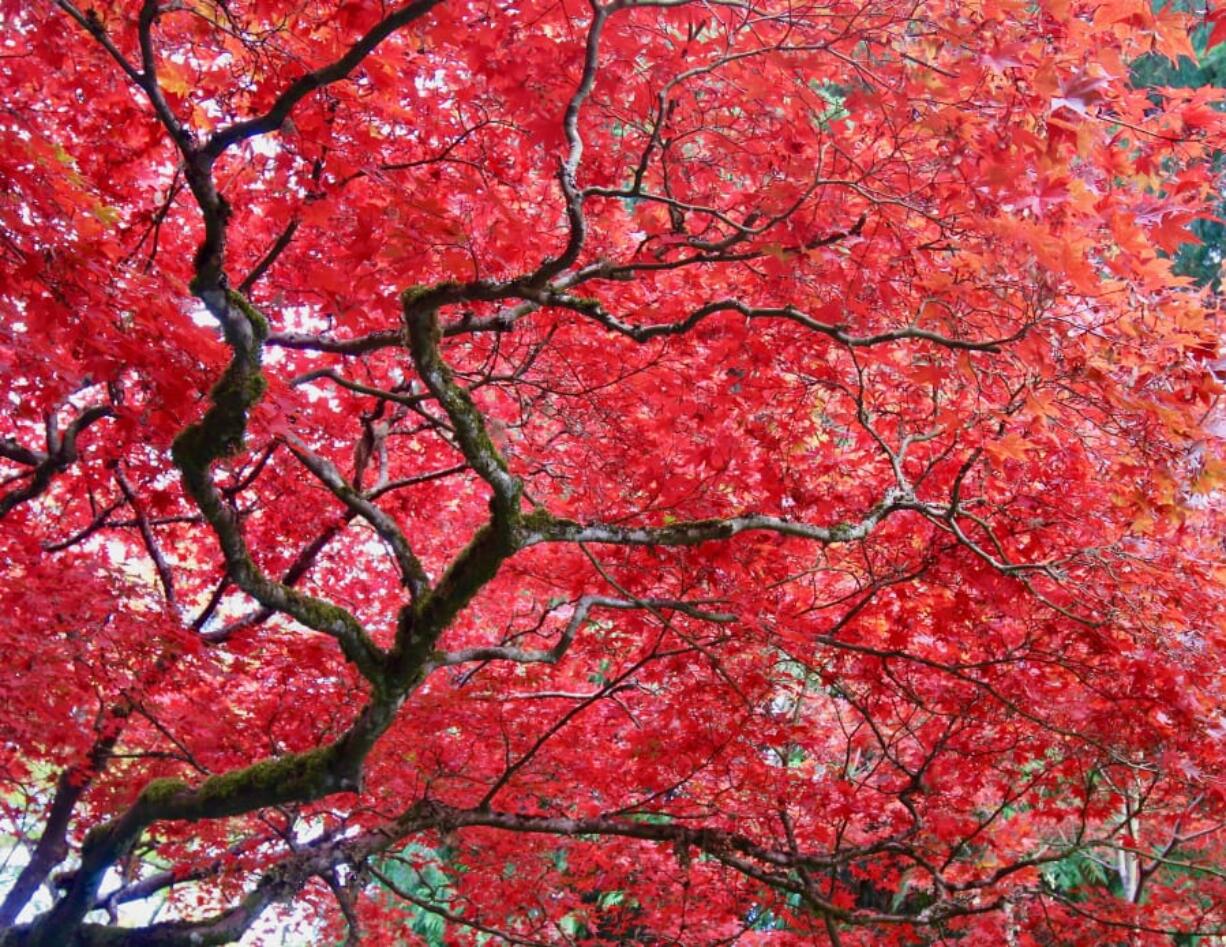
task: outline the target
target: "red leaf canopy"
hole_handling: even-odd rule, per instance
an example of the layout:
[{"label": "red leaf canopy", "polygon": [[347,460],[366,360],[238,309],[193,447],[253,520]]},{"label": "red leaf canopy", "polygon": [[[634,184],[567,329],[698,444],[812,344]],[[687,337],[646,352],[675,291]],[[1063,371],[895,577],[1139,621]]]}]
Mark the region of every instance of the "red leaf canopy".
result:
[{"label": "red leaf canopy", "polygon": [[1168,257],[1211,204],[1223,119],[1217,92],[1131,88],[1127,65],[1142,55],[1189,56],[1196,18],[1139,1],[579,0],[359,2],[2,0],[0,64],[0,575],[0,774],[6,839],[0,945],[215,944],[293,930],[310,943],[966,944],[1157,944],[1226,928],[1224,659],[1219,318],[1213,301],[1171,273]]}]

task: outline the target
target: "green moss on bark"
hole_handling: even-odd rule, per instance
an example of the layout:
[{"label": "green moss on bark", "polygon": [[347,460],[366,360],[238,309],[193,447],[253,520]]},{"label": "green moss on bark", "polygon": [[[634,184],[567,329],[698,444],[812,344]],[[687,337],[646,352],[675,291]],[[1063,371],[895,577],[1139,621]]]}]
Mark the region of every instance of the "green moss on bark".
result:
[{"label": "green moss on bark", "polygon": [[261,343],[268,337],[270,329],[267,319],[262,312],[240,293],[230,288],[227,292],[227,301],[242,313],[251,325],[256,338]]},{"label": "green moss on bark", "polygon": [[558,521],[544,507],[539,507],[521,517],[520,524],[523,530],[527,532],[543,532]]},{"label": "green moss on bark", "polygon": [[317,798],[335,789],[333,765],[337,760],[337,751],[333,745],[263,761],[242,769],[212,777],[204,782],[190,797],[190,802],[179,816],[188,819],[211,818],[238,813],[291,800],[304,801]]},{"label": "green moss on bark", "polygon": [[188,784],[181,779],[173,778],[161,778],[150,781],[143,789],[140,796],[140,804],[157,809],[166,805],[175,797],[190,790]]}]

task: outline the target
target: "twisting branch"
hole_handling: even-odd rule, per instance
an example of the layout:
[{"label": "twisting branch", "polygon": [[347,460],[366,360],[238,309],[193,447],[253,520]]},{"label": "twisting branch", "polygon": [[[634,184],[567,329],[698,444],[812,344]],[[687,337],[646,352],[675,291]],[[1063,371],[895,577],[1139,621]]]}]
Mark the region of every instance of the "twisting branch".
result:
[{"label": "twisting branch", "polygon": [[[260,366],[260,345],[266,321],[244,298],[231,291],[228,298],[238,311],[228,316],[231,321],[227,336],[235,353],[228,370],[212,391],[213,404],[202,420],[184,430],[174,442],[173,456],[191,496],[218,537],[231,580],[264,606],[287,614],[308,627],[336,638],[348,659],[372,682],[382,679],[382,654],[353,615],[339,606],[305,594],[268,578],[251,558],[236,511],[221,494],[211,474],[212,463],[240,449],[249,409],[262,397],[265,383]],[[236,319],[243,319],[246,332],[233,329]]]},{"label": "twisting branch", "polygon": [[[93,830],[83,844],[79,867],[57,904],[26,929],[10,928],[5,942],[47,947],[85,936],[81,922],[94,903],[103,876],[133,845],[147,826],[159,820],[218,818],[280,803],[309,801],[336,791],[357,788],[363,761],[377,737],[386,729],[405,694],[407,675],[389,683],[383,655],[349,612],[268,579],[251,559],[237,515],[212,478],[212,464],[240,450],[250,409],[261,399],[266,385],[261,368],[261,348],[268,331],[266,319],[240,294],[229,290],[225,270],[226,227],[231,213],[212,176],[214,160],[232,143],[280,126],[296,103],[311,90],[344,77],[392,31],[430,10],[439,0],[422,0],[386,17],[336,63],[296,81],[263,117],[224,128],[199,149],[166,108],[155,78],[152,27],[159,11],[153,0],[145,0],[140,21],[143,72],[137,72],[116,49],[95,17],[82,14],[66,0],[59,2],[118,61],[130,79],[147,93],[159,119],[185,156],[184,173],[202,215],[205,237],[196,255],[192,289],[220,324],[233,357],[211,393],[211,405],[201,420],[185,429],[174,441],[173,456],[187,490],[219,540],[231,580],[267,608],[285,612],[309,627],[335,636],[346,655],[373,685],[375,696],[340,740],[318,749],[264,761],[206,781],[194,789],[179,780],[157,780],[146,785],[134,803],[119,816]],[[297,887],[277,877],[237,908],[201,925],[159,925],[140,934],[164,934],[166,943],[233,940],[266,905]],[[52,420],[48,424],[48,453],[35,469],[34,483],[39,490],[56,467],[75,456],[75,436],[82,426],[110,409],[102,408],[83,413],[61,440]],[[5,498],[9,507],[35,492],[26,488]]]},{"label": "twisting branch", "polygon": [[46,422],[46,451],[29,450],[8,437],[0,438],[0,456],[32,469],[22,476],[30,478],[25,485],[17,487],[0,497],[0,519],[18,505],[39,496],[47,490],[56,474],[63,472],[78,458],[77,439],[83,431],[100,419],[115,415],[110,405],[96,405],[83,409],[64,431],[60,432],[54,412],[49,413]]},{"label": "twisting branch", "polygon": [[190,146],[190,139],[170,107],[158,82],[156,68],[156,57],[153,44],[152,31],[161,11],[157,0],[143,0],[138,22],[138,32],[142,66],[142,72],[137,82],[145,91],[159,119],[184,151]]},{"label": "twisting branch", "polygon": [[494,522],[496,526],[509,526],[518,518],[522,485],[509,471],[506,462],[490,440],[483,418],[466,390],[454,382],[451,371],[441,358],[439,347],[441,332],[436,309],[423,307],[421,303],[424,294],[410,289],[403,296],[405,317],[412,357],[422,381],[446,412],[453,425],[463,453],[475,472],[489,484],[494,494]]},{"label": "twisting branch", "polygon": [[[782,215],[744,217],[643,190],[643,177],[667,116],[667,94],[659,96],[659,110],[631,192],[578,187],[583,148],[580,114],[595,85],[601,32],[611,14],[630,6],[676,7],[680,1],[592,3],[582,72],[562,118],[566,148],[559,175],[569,229],[563,250],[529,274],[503,281],[447,282],[403,294],[403,327],[344,341],[294,332],[270,336],[265,318],[227,279],[225,247],[230,210],[213,177],[213,165],[231,146],[278,129],[311,91],[344,79],[393,31],[427,14],[440,0],[422,0],[396,7],[335,62],[295,79],[264,114],[225,126],[200,147],[174,116],[157,82],[153,33],[164,7],[142,0],[139,18],[140,68],[125,60],[93,12],[83,14],[68,0],[57,0],[148,95],[156,114],[185,156],[182,172],[200,208],[206,236],[196,258],[192,289],[222,326],[232,357],[203,417],[176,438],[173,457],[188,492],[218,539],[226,565],[215,603],[231,582],[261,605],[247,623],[281,613],[334,638],[371,687],[369,699],[348,731],[329,746],[256,763],[192,785],[174,779],[148,783],[130,808],[87,834],[78,869],[59,902],[33,925],[14,928],[0,940],[6,945],[197,943],[236,939],[265,910],[318,876],[333,884],[348,914],[334,871],[340,865],[354,866],[413,833],[475,828],[566,837],[614,837],[674,844],[685,860],[691,847],[749,878],[804,897],[836,933],[833,920],[848,923],[926,923],[999,908],[978,880],[964,883],[965,900],[952,885],[934,884],[934,902],[915,912],[861,910],[821,896],[809,873],[843,868],[870,849],[807,852],[784,812],[786,847],[723,828],[637,821],[629,817],[569,818],[494,811],[491,799],[580,708],[574,708],[501,776],[480,806],[466,810],[423,801],[389,826],[294,848],[237,907],[204,921],[155,924],[131,932],[81,923],[98,904],[100,880],[131,852],[145,830],[159,820],[220,818],[361,788],[363,761],[415,687],[435,668],[479,661],[555,664],[568,653],[593,608],[666,610],[717,623],[735,619],[676,598],[635,598],[612,582],[622,598],[583,596],[552,647],[532,649],[503,644],[439,653],[435,648],[446,629],[516,551],[535,544],[560,542],[683,547],[760,531],[826,545],[864,540],[897,511],[927,517],[1005,575],[1023,578],[1037,570],[1057,579],[1056,563],[1011,563],[989,522],[964,509],[960,473],[948,506],[918,501],[904,470],[907,447],[937,434],[903,434],[895,451],[871,428],[862,396],[860,419],[890,460],[896,485],[857,520],[821,526],[758,513],[649,526],[578,522],[522,509],[524,487],[490,438],[486,419],[443,356],[442,338],[472,332],[502,332],[545,305],[563,308],[638,342],[682,334],[720,313],[791,322],[852,349],[910,339],[962,351],[995,352],[1027,330],[1000,339],[964,340],[912,326],[869,335],[854,335],[847,325],[821,322],[794,306],[757,307],[731,298],[707,302],[676,322],[636,325],[571,292],[585,281],[630,278],[639,273],[750,262],[771,251],[746,241],[800,211],[819,186],[840,188],[871,204],[896,205],[940,223],[932,214],[864,183],[889,178],[835,179],[818,175]],[[286,438],[298,460],[345,505],[344,516],[306,546],[279,582],[265,575],[249,553],[234,498],[242,487],[218,488],[213,468],[241,450],[249,413],[264,395],[262,351],[265,344],[353,356],[391,346],[407,347],[427,394],[388,391],[351,382],[333,368],[309,372],[294,382],[325,378],[380,402],[366,423],[366,458],[387,435],[383,402],[439,402],[465,462],[447,471],[387,482],[385,468],[375,488],[364,490],[361,462],[349,478],[295,436]],[[351,612],[293,589],[330,537],[359,516],[368,521],[392,550],[412,600],[399,611],[394,649],[380,650]],[[492,514],[433,586],[398,523],[374,501],[397,487],[470,468],[490,487]],[[579,266],[588,232],[582,202],[587,197],[652,199],[679,213],[707,214],[714,222],[698,235],[681,232],[684,257],[626,264],[595,261]],[[870,656],[924,663],[985,690],[974,664],[948,664],[834,636],[869,600],[865,596],[835,626],[808,642]],[[117,479],[156,567],[168,599],[174,600],[172,577],[132,487],[117,467]],[[0,454],[38,477],[78,431],[53,446],[51,422],[45,454],[0,440]],[[893,764],[912,779],[901,801],[915,815],[910,795],[943,743],[908,771],[897,756],[898,732],[915,736],[908,723],[879,741]],[[293,238],[298,223],[292,220],[240,286],[244,291],[258,281]],[[861,233],[864,214],[852,226],[783,249],[794,255]],[[479,318],[468,309],[446,327],[439,323],[441,307],[493,302],[504,308]],[[924,854],[895,837],[872,848],[925,866]],[[1027,719],[1056,734],[1065,732],[1009,702],[1012,717]],[[579,701],[589,703],[626,686],[624,677]],[[501,354],[495,344],[485,379],[493,378]],[[461,915],[443,914],[460,923],[495,934]],[[202,637],[222,641],[234,625]],[[973,522],[988,541],[970,539]],[[10,922],[22,908],[4,904]],[[47,843],[63,847],[61,831]]]},{"label": "twisting branch", "polygon": [[201,151],[211,162],[235,143],[279,129],[299,102],[312,92],[345,78],[388,37],[404,26],[422,17],[443,0],[417,0],[397,9],[383,18],[333,63],[299,77],[278,97],[270,109],[261,116],[237,122],[218,131],[209,140]]},{"label": "twisting branch", "polygon": [[658,337],[684,334],[712,315],[725,312],[737,313],[751,320],[775,319],[789,321],[822,334],[850,348],[869,347],[904,340],[926,341],[949,349],[970,351],[997,352],[1005,345],[1021,339],[1030,328],[1027,324],[1009,336],[980,341],[959,339],[913,326],[860,336],[850,334],[846,325],[820,322],[793,306],[771,307],[756,307],[731,299],[713,301],[696,309],[685,318],[675,322],[638,325],[626,322],[609,313],[598,300],[561,293],[549,293],[541,299],[542,304],[562,307],[579,313],[615,332],[642,343]]},{"label": "twisting branch", "polygon": [[[281,584],[294,587],[307,573],[322,549],[358,515],[356,510],[348,508],[340,520],[326,527],[310,542],[302,548],[281,578]],[[272,617],[276,613],[273,609],[263,607],[233,620],[218,629],[201,632],[201,638],[213,644],[224,641],[238,632],[258,626]],[[363,495],[371,502],[392,491],[454,475],[469,469],[464,464],[443,469],[391,480]],[[194,627],[202,627],[208,619],[208,609],[197,620]],[[224,585],[220,585],[216,597],[224,591]]]},{"label": "twisting branch", "polygon": [[590,0],[592,18],[588,29],[583,67],[579,83],[567,105],[563,119],[563,130],[568,146],[567,153],[561,164],[558,177],[565,201],[569,230],[568,242],[557,257],[545,261],[529,280],[532,285],[542,285],[572,265],[578,258],[587,237],[587,225],[582,205],[583,199],[577,181],[577,173],[582,157],[584,145],[579,128],[579,119],[582,106],[594,86],[598,68],[600,36],[609,15],[618,6],[602,7],[597,0]]},{"label": "twisting branch", "polygon": [[142,65],[139,70],[126,58],[109,37],[100,18],[94,10],[84,13],[69,0],[55,0],[55,4],[86,30],[117,63],[128,78],[146,94],[159,121],[171,136],[179,150],[186,156],[190,156],[193,146],[192,139],[170,108],[159,86],[156,75],[156,61],[152,41],[152,28],[160,12],[156,0],[144,0],[138,20],[138,28]]},{"label": "twisting branch", "polygon": [[911,497],[893,488],[872,510],[859,521],[831,526],[818,526],[774,516],[750,514],[721,519],[686,521],[658,527],[635,527],[598,523],[584,524],[551,516],[539,510],[525,527],[523,546],[546,542],[565,542],[644,546],[688,546],[730,538],[744,532],[763,531],[810,540],[825,544],[849,542],[866,538],[878,524],[896,511],[912,508]]},{"label": "twisting branch", "polygon": [[543,650],[523,649],[510,646],[480,646],[442,654],[432,662],[438,666],[448,666],[478,661],[503,660],[519,663],[542,663],[555,664],[565,655],[590,611],[594,607],[625,610],[640,609],[671,610],[709,622],[726,623],[736,620],[734,614],[707,612],[691,603],[669,599],[650,598],[638,600],[620,599],[601,596],[585,596],[577,602],[573,613],[557,643],[552,648]]},{"label": "twisting branch", "polygon": [[143,87],[143,77],[140,71],[127,59],[110,38],[97,14],[93,11],[85,13],[69,0],[55,0],[57,6],[65,12],[91,35],[119,66],[131,81]]},{"label": "twisting branch", "polygon": [[331,462],[313,452],[299,439],[290,435],[287,439],[293,453],[339,500],[369,523],[392,550],[400,570],[403,582],[416,599],[429,589],[429,578],[399,526],[394,519],[347,482]]},{"label": "twisting branch", "polygon": [[[42,944],[79,947],[198,947],[203,944],[225,944],[237,941],[268,908],[291,897],[314,877],[323,876],[347,860],[347,853],[334,842],[328,841],[322,844],[307,846],[297,855],[271,868],[236,906],[200,920],[159,922],[136,928],[124,928],[94,924],[82,924],[53,931],[53,939],[45,939],[43,925],[38,922],[8,928],[0,942],[6,947],[35,947]],[[370,840],[362,839],[370,849],[374,847]]]},{"label": "twisting branch", "polygon": [[28,860],[0,905],[0,929],[9,927],[55,868],[69,855],[68,832],[73,814],[80,799],[93,783],[96,776],[105,766],[121,732],[121,726],[111,726],[96,739],[84,763],[67,767],[59,775],[52,801],[42,828],[42,833]]},{"label": "twisting branch", "polygon": [[347,390],[404,405],[417,405],[429,400],[427,396],[404,393],[398,390],[388,390],[361,384],[345,378],[332,368],[323,368],[304,373],[289,380],[288,384],[295,387],[316,381],[326,379]]}]

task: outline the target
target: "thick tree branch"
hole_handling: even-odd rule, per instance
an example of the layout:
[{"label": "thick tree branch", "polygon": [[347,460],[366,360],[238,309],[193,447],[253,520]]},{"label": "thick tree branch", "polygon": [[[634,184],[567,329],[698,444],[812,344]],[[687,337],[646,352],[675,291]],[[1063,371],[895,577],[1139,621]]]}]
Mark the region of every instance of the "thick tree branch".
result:
[{"label": "thick tree branch", "polygon": [[525,522],[522,544],[528,546],[544,542],[566,542],[642,546],[688,546],[730,538],[744,532],[763,531],[810,540],[824,544],[851,542],[866,538],[876,526],[894,512],[912,507],[913,501],[902,491],[895,489],[888,492],[883,500],[859,521],[831,526],[818,526],[773,516],[750,514],[721,519],[687,521],[659,527],[634,527],[596,523],[585,524],[553,517],[539,510]]},{"label": "thick tree branch", "polygon": [[160,12],[158,0],[143,0],[138,22],[138,33],[142,64],[142,72],[138,83],[145,91],[160,121],[185,153],[191,148],[191,140],[169,105],[158,82],[156,68],[156,56],[153,43],[152,31]]},{"label": "thick tree branch", "polygon": [[104,766],[120,735],[121,729],[117,726],[110,729],[95,741],[85,762],[78,766],[69,766],[62,771],[56,783],[55,793],[42,828],[42,833],[29,858],[0,905],[0,929],[9,927],[50,874],[69,854],[68,831],[72,816],[81,797],[91,786],[96,775]]},{"label": "thick tree branch", "polygon": [[212,406],[201,421],[188,427],[175,441],[173,455],[188,491],[217,535],[232,580],[265,607],[286,613],[306,626],[336,638],[346,655],[372,683],[382,680],[382,654],[359,623],[347,610],[268,579],[251,558],[237,514],[218,490],[210,471],[213,462],[240,449],[249,409],[262,397],[265,385],[260,366],[260,342],[266,324],[252,306],[232,293],[238,300],[238,316],[246,321],[247,332],[227,332],[235,353],[228,370],[212,391]]},{"label": "thick tree branch", "polygon": [[451,371],[442,359],[440,351],[441,330],[436,309],[423,308],[421,304],[422,295],[411,290],[404,294],[405,318],[413,360],[423,383],[443,408],[451,421],[461,448],[469,464],[490,486],[493,492],[494,526],[499,529],[509,528],[519,517],[522,483],[510,473],[505,460],[491,441],[482,416],[466,390],[454,382]]},{"label": "thick tree branch", "polygon": [[339,340],[309,333],[283,332],[270,334],[266,341],[268,346],[297,350],[315,351],[345,355],[356,355],[391,347],[399,347],[405,343],[403,330],[398,329],[377,332],[351,339]]},{"label": "thick tree branch", "polygon": [[[355,836],[325,839],[309,844],[271,869],[237,907],[203,920],[162,923],[143,928],[121,929],[83,925],[72,939],[57,943],[75,945],[165,945],[220,944],[236,940],[266,908],[292,895],[313,877],[326,877],[342,864],[372,869],[370,860],[422,832],[450,833],[471,828],[579,839],[620,838],[671,845],[685,861],[692,849],[762,884],[804,897],[809,906],[824,917],[851,925],[932,925],[954,918],[1000,910],[1001,897],[978,897],[976,891],[1015,871],[1050,863],[1095,846],[1110,846],[1110,840],[1082,839],[1041,856],[1001,866],[987,881],[934,888],[935,898],[916,910],[878,910],[837,904],[803,881],[811,873],[841,870],[870,853],[889,851],[920,863],[923,857],[895,840],[828,853],[804,850],[790,824],[776,845],[725,828],[668,821],[646,821],[615,816],[573,817],[532,815],[481,807],[461,808],[423,799],[394,820]],[[37,931],[25,926],[10,929],[2,942],[6,947],[28,947]],[[471,926],[470,920],[458,914],[456,922]],[[387,881],[376,869],[375,876],[385,885]]]}]

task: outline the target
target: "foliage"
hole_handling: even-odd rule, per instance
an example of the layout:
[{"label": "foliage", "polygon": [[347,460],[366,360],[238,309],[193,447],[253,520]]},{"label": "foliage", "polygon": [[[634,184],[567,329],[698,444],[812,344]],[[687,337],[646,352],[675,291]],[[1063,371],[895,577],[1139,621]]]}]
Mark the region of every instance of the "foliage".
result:
[{"label": "foliage", "polygon": [[[1192,89],[1208,86],[1226,88],[1226,48],[1221,45],[1206,48],[1215,28],[1213,24],[1208,24],[1192,33],[1193,45],[1198,53],[1196,60],[1183,55],[1174,61],[1157,53],[1148,53],[1130,65],[1131,79],[1136,86],[1151,88],[1175,87]],[[1179,246],[1175,253],[1175,273],[1192,277],[1201,285],[1211,285],[1215,292],[1221,289],[1220,271],[1222,261],[1226,253],[1226,226],[1222,225],[1226,204],[1219,202],[1214,209],[1214,216],[1191,221],[1189,228],[1195,239]],[[1221,150],[1215,150],[1212,157],[1215,173],[1221,174],[1223,158]]]},{"label": "foliage", "polygon": [[1183,247],[1220,200],[1221,88],[1159,76],[1158,59],[1220,69],[1226,15],[1125,0],[835,0],[530,0],[51,2],[0,1],[0,366],[1,813],[13,844],[0,914],[0,946],[221,944],[291,926],[319,943],[1007,945],[1193,942],[1226,930],[1226,729],[1220,316]]}]

